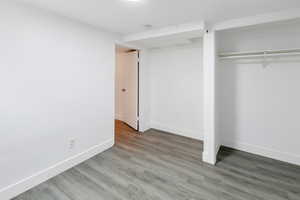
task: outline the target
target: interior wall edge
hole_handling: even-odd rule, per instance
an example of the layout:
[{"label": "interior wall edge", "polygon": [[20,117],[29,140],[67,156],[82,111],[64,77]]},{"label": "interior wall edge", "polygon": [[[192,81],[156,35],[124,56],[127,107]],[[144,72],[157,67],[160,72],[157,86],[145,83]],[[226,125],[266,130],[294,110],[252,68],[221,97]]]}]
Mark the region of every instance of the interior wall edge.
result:
[{"label": "interior wall edge", "polygon": [[222,145],[221,144],[217,144],[216,147],[216,151],[215,149],[216,155],[215,154],[216,158],[217,158],[219,152]]},{"label": "interior wall edge", "polygon": [[232,148],[238,150],[243,151],[254,154],[266,157],[288,163],[298,165],[300,166],[300,156],[291,153],[283,152],[273,149],[267,148],[260,146],[250,144],[239,141],[235,141],[223,140],[222,142],[222,146],[224,146]]},{"label": "interior wall edge", "polygon": [[20,194],[44,182],[77,165],[81,163],[110,148],[114,145],[115,142],[113,138],[94,146],[76,155],[71,157],[45,169],[34,174],[24,179],[23,179],[16,183],[8,186],[2,189],[0,189],[0,199],[3,200],[8,200],[15,197]]}]

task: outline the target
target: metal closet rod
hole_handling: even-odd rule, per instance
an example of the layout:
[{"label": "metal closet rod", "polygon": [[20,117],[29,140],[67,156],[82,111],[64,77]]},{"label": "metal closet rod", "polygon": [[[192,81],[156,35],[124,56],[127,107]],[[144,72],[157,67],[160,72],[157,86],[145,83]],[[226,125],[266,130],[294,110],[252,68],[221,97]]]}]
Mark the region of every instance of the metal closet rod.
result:
[{"label": "metal closet rod", "polygon": [[262,57],[266,57],[285,56],[289,56],[300,55],[300,49],[283,49],[281,50],[269,50],[250,52],[235,52],[223,53],[219,54],[219,58],[222,59],[226,59],[243,58],[251,58]]}]

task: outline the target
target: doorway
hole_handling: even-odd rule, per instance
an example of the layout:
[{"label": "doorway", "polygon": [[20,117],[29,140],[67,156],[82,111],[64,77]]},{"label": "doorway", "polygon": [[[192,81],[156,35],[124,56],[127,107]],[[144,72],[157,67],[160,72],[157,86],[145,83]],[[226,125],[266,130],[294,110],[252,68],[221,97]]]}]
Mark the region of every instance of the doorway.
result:
[{"label": "doorway", "polygon": [[118,123],[124,123],[135,131],[139,131],[139,52],[138,50],[116,45],[116,76],[115,83],[115,119],[118,120]]}]

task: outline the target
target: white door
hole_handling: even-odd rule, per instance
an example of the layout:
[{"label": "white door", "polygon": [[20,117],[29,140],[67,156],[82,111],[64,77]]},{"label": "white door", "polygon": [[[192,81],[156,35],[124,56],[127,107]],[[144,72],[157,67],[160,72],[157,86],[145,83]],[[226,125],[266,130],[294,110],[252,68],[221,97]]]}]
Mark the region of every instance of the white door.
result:
[{"label": "white door", "polygon": [[122,77],[121,91],[122,99],[122,115],[123,121],[136,130],[138,130],[138,53],[139,52],[135,51],[134,52],[130,52],[126,53],[123,54],[122,65],[123,63],[122,70]]}]

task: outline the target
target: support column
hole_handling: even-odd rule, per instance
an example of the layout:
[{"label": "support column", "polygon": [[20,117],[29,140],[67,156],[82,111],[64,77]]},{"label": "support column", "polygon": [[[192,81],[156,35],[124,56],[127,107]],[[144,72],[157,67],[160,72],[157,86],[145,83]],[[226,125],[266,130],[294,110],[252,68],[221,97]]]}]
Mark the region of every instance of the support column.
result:
[{"label": "support column", "polygon": [[149,88],[149,79],[150,73],[149,75],[148,56],[148,52],[146,49],[142,49],[141,51],[140,49],[139,66],[139,115],[140,113],[139,119],[140,131],[142,132],[146,131],[151,128],[150,127],[150,105],[149,98],[150,100],[149,93],[150,93]]},{"label": "support column", "polygon": [[215,43],[216,38],[214,30],[207,30],[203,38],[203,61],[204,61],[203,65],[204,69],[203,68],[204,84],[204,142],[203,161],[214,165],[216,162],[216,145],[217,147],[216,141],[215,118],[215,88],[216,54],[216,41]]}]

